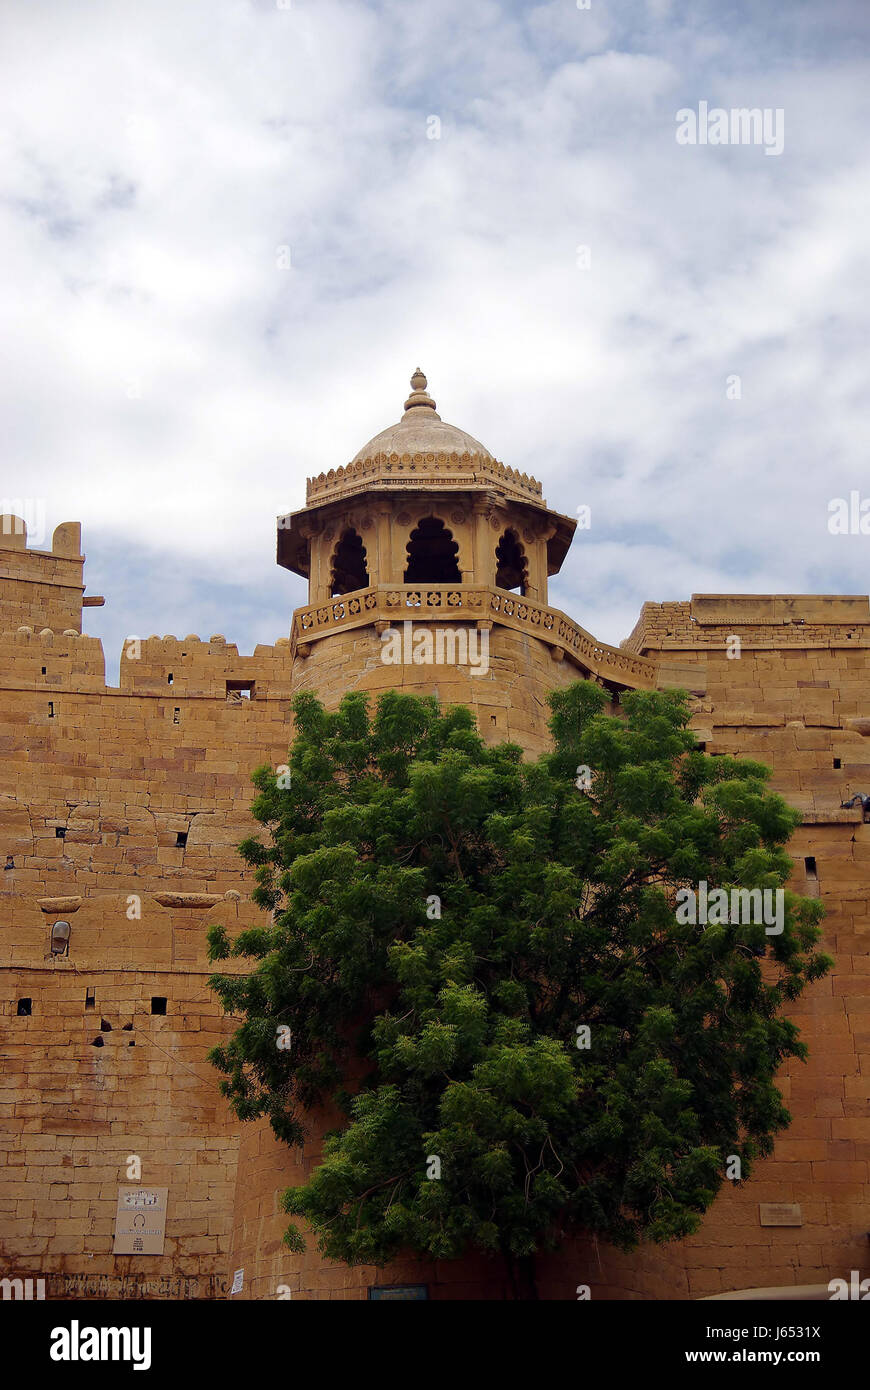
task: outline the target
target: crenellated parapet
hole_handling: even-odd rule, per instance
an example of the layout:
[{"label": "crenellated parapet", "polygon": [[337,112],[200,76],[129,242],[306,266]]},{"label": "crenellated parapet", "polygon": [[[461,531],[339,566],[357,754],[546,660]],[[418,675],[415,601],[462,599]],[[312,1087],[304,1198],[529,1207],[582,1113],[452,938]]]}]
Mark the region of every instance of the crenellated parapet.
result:
[{"label": "crenellated parapet", "polygon": [[870,647],[870,598],[863,596],[805,595],[693,595],[690,601],[644,604],[633,632],[620,644],[623,650],[641,653],[671,649],[724,648],[729,638],[739,637],[741,647],[753,648],[800,649],[837,646],[856,649]]},{"label": "crenellated parapet", "polygon": [[25,623],[13,631],[0,633],[0,656],[2,663],[1,687],[7,688],[44,690],[49,695],[60,690],[98,691],[105,688],[105,664],[102,643],[98,638],[82,634],[72,627],[59,632],[47,627],[38,630]]},{"label": "crenellated parapet", "polygon": [[[53,532],[51,550],[28,545],[28,524],[23,517],[4,513],[0,518],[0,633],[12,631],[24,625],[40,630],[47,628],[61,632],[70,629],[80,633],[82,606],[90,606],[84,595],[83,572],[84,557],[81,553],[81,528],[78,522],[61,523]],[[43,540],[43,524],[38,515],[30,518],[30,539]],[[89,602],[95,605],[102,604],[102,598],[95,598]]]},{"label": "crenellated parapet", "polygon": [[206,641],[192,634],[182,639],[172,636],[127,639],[122,650],[120,669],[120,688],[124,692],[165,697],[197,696],[224,699],[231,704],[268,699],[288,699],[290,695],[293,657],[290,638],[279,638],[274,645],[259,644],[251,656],[240,656],[237,645],[216,634]]}]

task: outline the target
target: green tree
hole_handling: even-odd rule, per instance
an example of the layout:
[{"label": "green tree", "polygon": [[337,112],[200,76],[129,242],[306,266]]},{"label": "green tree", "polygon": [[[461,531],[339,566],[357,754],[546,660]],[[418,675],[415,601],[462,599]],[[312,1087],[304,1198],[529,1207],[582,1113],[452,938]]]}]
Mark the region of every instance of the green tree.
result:
[{"label": "green tree", "polygon": [[[297,697],[289,778],[260,767],[253,810],[266,835],[240,846],[256,873],[255,901],[272,914],[270,923],[229,940],[222,926],[210,931],[210,959],[247,958],[250,973],[211,977],[226,1011],[243,1019],[230,1041],[210,1054],[238,1117],[268,1116],[276,1136],[292,1145],[303,1141],[306,1109],[331,1098],[345,1117],[308,1182],[283,1194],[283,1210],[307,1220],[327,1258],[381,1264],[404,1249],[447,1260],[477,1249],[504,1255],[513,1274],[572,1233],[590,1232],[625,1249],[694,1232],[725,1178],[728,1156],[739,1156],[744,1179],[790,1118],[774,1079],[781,1064],[807,1050],[782,1010],[833,963],[817,951],[821,903],[785,891],[782,932],[768,935],[763,922],[686,923],[677,909],[680,888],[781,889],[792,867],[784,848],[800,816],[765,786],[769,770],[756,762],[704,755],[689,728],[689,699],[682,693],[626,692],[619,717],[603,713],[606,694],[590,682],[551,695],[553,751],[527,764],[516,745],[485,746],[469,711],[390,691],[371,715],[365,696],[349,694],[331,714],[310,694]],[[297,1225],[285,1237],[292,1249],[305,1248]]]}]

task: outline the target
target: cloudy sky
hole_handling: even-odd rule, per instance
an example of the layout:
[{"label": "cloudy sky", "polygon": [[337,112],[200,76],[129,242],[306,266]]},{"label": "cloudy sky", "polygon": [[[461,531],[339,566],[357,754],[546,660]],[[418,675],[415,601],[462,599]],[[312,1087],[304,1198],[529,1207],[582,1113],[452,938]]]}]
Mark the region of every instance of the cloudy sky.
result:
[{"label": "cloudy sky", "polygon": [[[103,637],[112,673],[124,634],[223,634],[243,652],[286,633],[304,584],[275,565],[275,515],[303,506],[305,477],[348,461],[366,439],[399,417],[411,370],[422,366],[443,418],[480,437],[500,460],[541,478],[549,504],[568,515],[589,504],[593,526],[578,535],[550,598],[598,637],[616,643],[629,633],[643,601],[685,598],[694,592],[869,592],[870,536],[828,534],[829,499],[870,494],[867,446],[870,8],[865,0],[600,0],[521,4],[480,0],[3,0],[0,17],[0,101],[3,135],[0,237],[4,316],[2,495],[43,500],[47,525],[82,520],[88,592],[106,594],[106,609],[86,611],[86,630]],[[781,109],[785,146],[677,144],[677,111],[712,107]]]}]

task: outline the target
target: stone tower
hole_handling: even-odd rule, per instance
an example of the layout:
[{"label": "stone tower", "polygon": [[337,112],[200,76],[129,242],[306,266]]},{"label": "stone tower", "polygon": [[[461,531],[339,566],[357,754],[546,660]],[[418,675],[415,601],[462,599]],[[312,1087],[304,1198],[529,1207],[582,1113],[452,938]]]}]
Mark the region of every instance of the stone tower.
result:
[{"label": "stone tower", "polygon": [[[516,739],[531,751],[543,747],[546,734],[545,692],[583,674],[595,678],[612,690],[654,683],[654,668],[644,658],[603,645],[548,603],[548,579],[560,570],[577,523],[547,507],[537,481],[502,464],[475,438],[442,420],[418,368],[400,420],[365,444],[348,465],[308,480],[306,508],[278,519],[278,563],[309,580],[308,605],[294,615],[292,637],[298,687],[315,689],[325,697],[352,688],[383,689],[403,685],[436,693],[444,700],[471,703],[485,737]],[[488,670],[474,669],[470,662],[427,662],[424,652],[400,665],[383,660],[385,630],[410,624],[417,628],[464,630],[487,634]]]},{"label": "stone tower", "polygon": [[[308,579],[309,603],[293,615],[293,690],[311,689],[330,707],[348,690],[381,691],[400,688],[472,707],[484,738],[516,741],[532,756],[547,747],[548,693],[582,678],[594,679],[616,696],[624,689],[655,686],[658,667],[644,656],[600,643],[562,612],[549,606],[548,579],[559,571],[575,531],[575,521],[546,507],[539,482],[502,464],[475,438],[442,420],[418,368],[400,420],[364,445],[348,465],[308,480],[306,508],[278,519],[277,563]],[[317,1137],[302,1152],[276,1144],[266,1123],[242,1127],[232,1263],[245,1269],[245,1297],[272,1297],[282,1282],[316,1297],[365,1297],[369,1286],[405,1280],[448,1290],[451,1297],[500,1296],[499,1274],[488,1261],[464,1261],[437,1274],[426,1261],[408,1261],[384,1271],[326,1266],[314,1252],[290,1258],[280,1241],[288,1219],[275,1212],[276,1193],[281,1187],[304,1181],[320,1151]],[[485,634],[487,661],[438,660],[438,642],[431,642],[432,660],[419,651],[418,634],[446,629]],[[386,660],[385,637],[412,631],[399,662]],[[338,1117],[327,1112],[311,1117],[312,1135],[324,1132]],[[473,650],[468,641],[454,644],[454,656]]]},{"label": "stone tower", "polygon": [[[306,509],[279,520],[278,563],[309,579],[309,604],[320,608],[335,597],[362,590],[419,585],[453,585],[460,595],[463,589],[501,588],[546,606],[548,576],[557,573],[570,544],[576,523],[546,508],[539,482],[499,463],[484,445],[463,431],[442,421],[426,388],[426,377],[417,369],[402,417],[363,446],[348,466],[308,481]],[[487,615],[469,615],[464,603],[456,605],[466,620],[478,621]]]}]

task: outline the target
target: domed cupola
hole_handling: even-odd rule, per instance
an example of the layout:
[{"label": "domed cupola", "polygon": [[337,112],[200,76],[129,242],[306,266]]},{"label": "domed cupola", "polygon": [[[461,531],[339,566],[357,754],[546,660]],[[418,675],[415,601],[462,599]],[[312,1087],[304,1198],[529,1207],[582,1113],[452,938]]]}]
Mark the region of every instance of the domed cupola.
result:
[{"label": "domed cupola", "polygon": [[398,461],[416,459],[445,455],[475,457],[496,463],[489,450],[477,440],[462,430],[441,420],[436,408],[436,403],[426,391],[427,379],[418,367],[411,379],[412,391],[405,403],[403,415],[397,423],[380,432],[359,450],[349,466],[364,465],[383,456],[394,458]]},{"label": "domed cupola", "polygon": [[[428,391],[426,376],[417,368],[411,379],[411,391],[399,420],[369,440],[346,465],[307,481],[307,507],[278,520],[278,563],[309,580],[309,603],[317,604],[382,585],[469,585],[502,587],[546,604],[548,576],[560,568],[577,523],[547,509],[537,480],[502,464],[477,438],[442,420]],[[454,607],[462,603],[459,594],[453,593]]]}]

